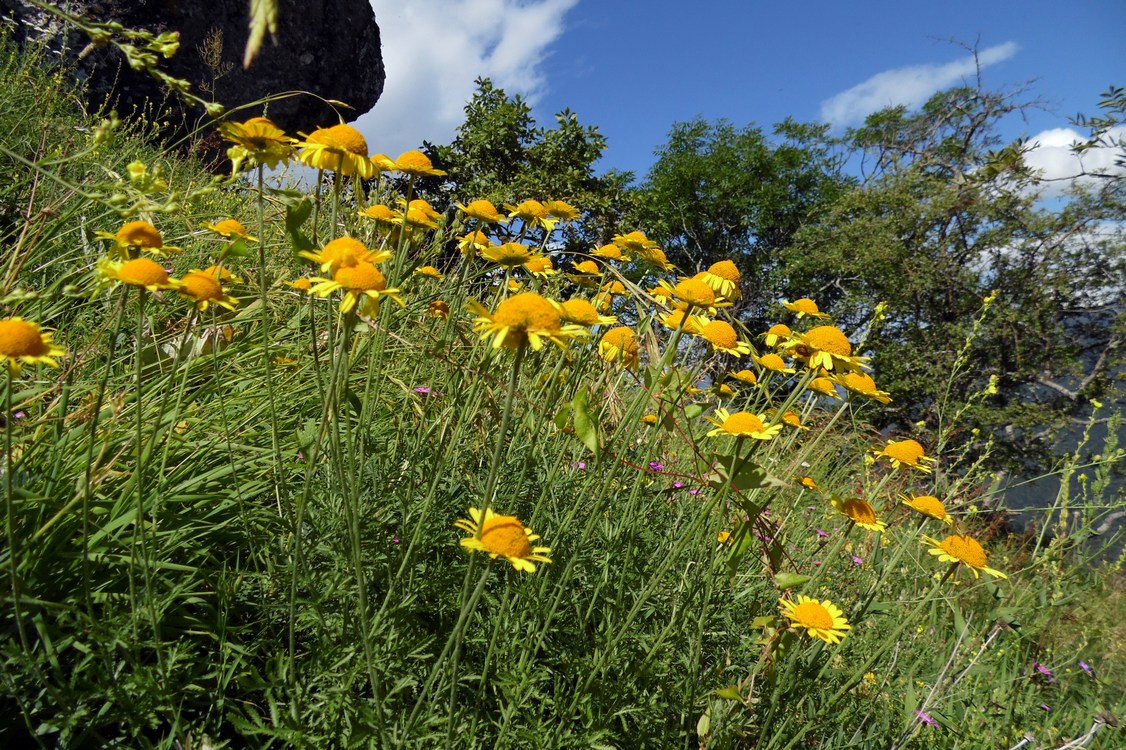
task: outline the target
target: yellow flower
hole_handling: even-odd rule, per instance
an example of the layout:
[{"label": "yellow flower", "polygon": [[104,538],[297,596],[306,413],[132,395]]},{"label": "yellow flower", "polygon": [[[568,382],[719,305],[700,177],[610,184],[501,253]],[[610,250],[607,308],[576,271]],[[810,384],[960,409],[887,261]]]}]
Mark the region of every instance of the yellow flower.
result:
[{"label": "yellow flower", "polygon": [[146,257],[119,262],[104,258],[98,262],[98,273],[102,280],[140,287],[153,291],[177,288],[178,280],[169,277],[166,271],[161,265]]},{"label": "yellow flower", "polygon": [[431,265],[426,265],[415,269],[414,273],[420,275],[429,277],[440,281],[443,279],[443,275],[438,269]]},{"label": "yellow flower", "polygon": [[478,509],[471,506],[469,513],[471,520],[459,519],[454,523],[457,528],[472,535],[459,541],[466,550],[487,552],[493,560],[502,555],[518,570],[533,573],[536,568],[535,563],[552,563],[548,555],[551,548],[532,545],[541,538],[522,524],[517,517],[496,514],[489,508],[483,513]]},{"label": "yellow flower", "polygon": [[181,294],[193,300],[197,310],[204,311],[213,303],[232,311],[238,302],[225,292],[215,274],[193,269],[183,276],[179,283],[178,289]]},{"label": "yellow flower", "polygon": [[814,479],[809,476],[795,476],[793,480],[805,489],[816,492],[820,492],[821,490]]},{"label": "yellow flower", "polygon": [[544,256],[537,256],[530,259],[523,264],[524,268],[535,276],[541,278],[547,278],[558,273],[553,267],[551,259]]},{"label": "yellow flower", "polygon": [[720,531],[717,535],[717,540],[719,544],[725,544],[729,543],[731,536],[730,532],[726,531]]},{"label": "yellow flower", "polygon": [[58,364],[53,358],[63,356],[65,351],[53,345],[53,332],[41,330],[38,324],[16,317],[0,320],[0,362],[4,363],[11,377],[17,376],[21,371],[21,364],[42,364],[57,368]]},{"label": "yellow flower", "polygon": [[124,224],[117,232],[115,236],[116,242],[122,247],[133,249],[134,248],[158,253],[164,246],[162,234],[150,223],[141,219]]},{"label": "yellow flower", "polygon": [[208,274],[221,282],[225,282],[242,283],[242,279],[233,273],[225,266],[212,265],[202,271],[202,273]]},{"label": "yellow flower", "polygon": [[730,260],[722,260],[713,264],[705,271],[698,275],[701,279],[710,286],[717,295],[729,300],[737,300],[741,295],[739,287],[741,275],[736,265]]},{"label": "yellow flower", "polygon": [[766,346],[773,348],[780,343],[784,344],[788,342],[792,335],[791,329],[787,326],[783,324],[776,324],[769,329],[763,336]]},{"label": "yellow flower", "polygon": [[1007,578],[1006,574],[987,566],[987,553],[978,541],[969,536],[952,535],[939,542],[927,536],[922,536],[922,541],[931,547],[928,553],[938,557],[940,561],[966,565],[973,573],[975,578],[979,577],[979,571],[985,572],[992,576],[1000,578]]},{"label": "yellow flower", "polygon": [[782,374],[791,374],[796,371],[792,368],[787,368],[783,360],[779,355],[773,353],[769,353],[760,357],[752,354],[752,357],[757,364],[766,370]]},{"label": "yellow flower", "polygon": [[520,243],[510,242],[502,245],[490,247],[480,252],[480,256],[484,259],[496,263],[505,268],[514,268],[525,264],[536,258],[542,257],[534,249]]},{"label": "yellow flower", "polygon": [[374,204],[359,212],[359,216],[372,219],[381,224],[389,225],[401,224],[402,220],[401,213],[392,209],[388,206],[383,204]]},{"label": "yellow flower", "polygon": [[700,280],[694,278],[680,280],[673,288],[673,297],[690,306],[709,308],[715,304],[715,293],[707,284]]},{"label": "yellow flower", "polygon": [[744,383],[751,385],[757,384],[757,376],[750,370],[744,369],[737,372],[729,374],[729,377]]},{"label": "yellow flower", "polygon": [[842,400],[835,387],[834,381],[825,377],[819,377],[813,379],[808,385],[808,389],[818,394],[838,400]]},{"label": "yellow flower", "polygon": [[242,123],[226,122],[219,125],[219,132],[224,139],[237,144],[227,151],[233,163],[234,171],[238,172],[243,161],[248,161],[253,165],[261,165],[272,169],[292,158],[297,140],[287,135],[270,120],[263,117],[254,117]]},{"label": "yellow flower", "polygon": [[506,217],[498,212],[494,204],[487,200],[477,200],[464,205],[457,203],[456,207],[468,217],[489,223],[499,223],[507,221]]},{"label": "yellow flower", "polygon": [[438,229],[441,216],[428,202],[422,199],[413,199],[407,204],[404,198],[399,200],[404,205],[405,211],[400,211],[396,218],[396,223],[404,225],[409,229],[420,227],[431,229]]},{"label": "yellow flower", "polygon": [[394,171],[414,177],[423,176],[443,176],[447,174],[445,171],[434,168],[429,157],[417,150],[411,150],[401,154],[394,162]]},{"label": "yellow flower", "polygon": [[835,496],[831,501],[834,508],[843,515],[847,517],[856,525],[865,529],[882,533],[886,528],[886,523],[879,521],[871,504],[861,498],[854,498],[843,500]]},{"label": "yellow flower", "polygon": [[836,327],[827,325],[817,327],[797,336],[786,345],[786,350],[789,355],[806,363],[810,369],[822,368],[826,370],[841,369],[855,370],[860,368],[869,358],[852,356],[852,347],[847,337]]},{"label": "yellow flower", "polygon": [[710,342],[716,351],[726,353],[736,357],[747,355],[751,353],[750,345],[740,340],[733,326],[723,320],[715,320],[710,322],[701,329],[699,336]]},{"label": "yellow flower", "polygon": [[478,230],[470,232],[458,238],[458,247],[465,256],[475,253],[479,254],[492,246],[492,242],[484,232]]},{"label": "yellow flower", "polygon": [[505,209],[509,211],[509,218],[517,218],[529,226],[537,225],[542,226],[548,231],[553,231],[556,221],[549,217],[547,209],[543,204],[535,200],[525,200],[518,205],[504,204]]},{"label": "yellow flower", "polygon": [[368,146],[363,136],[354,127],[344,124],[340,124],[329,127],[317,129],[300,144],[299,160],[308,166],[338,173],[345,176],[356,174],[367,180],[376,174],[376,168],[373,162],[369,159]]},{"label": "yellow flower", "polygon": [[492,338],[492,348],[506,347],[514,349],[530,344],[534,350],[542,349],[545,340],[564,348],[569,340],[586,336],[587,332],[582,327],[563,323],[559,304],[533,292],[525,292],[511,297],[501,302],[494,313],[490,314],[483,306],[473,301],[469,302],[469,309],[479,316],[474,320],[474,328],[480,333],[482,338]]},{"label": "yellow flower", "polygon": [[734,398],[736,394],[734,390],[728,385],[724,383],[718,385],[713,387],[713,391],[718,398]]},{"label": "yellow flower", "polygon": [[904,503],[923,515],[949,524],[953,524],[953,519],[947,512],[943,503],[937,498],[933,496],[916,496],[908,497],[904,495],[900,497]]},{"label": "yellow flower", "polygon": [[297,254],[319,264],[321,271],[334,274],[342,267],[363,263],[382,263],[391,257],[391,252],[385,250],[375,251],[369,250],[364,244],[353,238],[345,236],[333,240],[326,244],[324,248],[319,251],[302,251]]},{"label": "yellow flower", "polygon": [[916,469],[924,473],[930,473],[931,469],[928,464],[935,463],[935,459],[925,455],[925,451],[921,444],[911,438],[900,441],[889,441],[883,450],[872,449],[874,456],[888,458],[896,469],[905,466]]},{"label": "yellow flower", "polygon": [[338,267],[330,279],[315,277],[310,280],[316,283],[309,289],[309,293],[322,298],[339,289],[343,289],[345,293],[341,301],[339,308],[342,313],[348,313],[361,302],[360,313],[372,317],[378,312],[380,298],[389,297],[401,306],[405,306],[397,288],[387,288],[385,278],[372,262],[361,261]]},{"label": "yellow flower", "polygon": [[383,153],[378,153],[371,156],[371,161],[375,168],[379,172],[388,172],[395,171],[395,161],[385,154]]},{"label": "yellow flower", "polygon": [[601,276],[603,272],[595,262],[591,260],[584,260],[574,265],[572,275],[567,276],[569,279],[584,286],[593,287],[594,285],[592,277]]},{"label": "yellow flower", "polygon": [[562,303],[561,317],[564,321],[587,327],[592,327],[596,325],[607,325],[615,323],[618,319],[614,316],[602,316],[591,303],[580,298],[572,298]]},{"label": "yellow flower", "polygon": [[581,212],[577,209],[566,202],[561,200],[549,200],[543,204],[548,215],[556,218],[562,221],[573,221],[581,216]]},{"label": "yellow flower", "polygon": [[783,615],[792,622],[792,627],[799,630],[804,628],[809,636],[817,638],[831,644],[839,643],[851,627],[844,616],[842,611],[829,600],[820,601],[804,595],[798,595],[797,602],[784,598],[779,599]]},{"label": "yellow flower", "polygon": [[671,330],[679,330],[682,326],[685,333],[695,335],[699,335],[705,327],[710,321],[706,316],[694,315],[690,315],[684,310],[676,309],[665,315],[660,316],[659,320],[663,325]]},{"label": "yellow flower", "polygon": [[622,261],[629,259],[616,244],[606,244],[593,251],[591,254],[597,257],[612,260]]},{"label": "yellow flower", "polygon": [[654,246],[648,248],[644,248],[637,251],[637,256],[644,262],[661,271],[673,271],[675,267],[672,263],[668,261],[665,252],[658,247]]},{"label": "yellow flower", "polygon": [[619,363],[621,367],[629,369],[636,367],[639,361],[639,346],[636,335],[633,330],[627,327],[617,327],[605,332],[599,344],[599,355],[606,361]]},{"label": "yellow flower", "polygon": [[613,244],[617,246],[623,254],[639,254],[647,250],[655,249],[658,247],[656,243],[648,239],[644,233],[640,231],[634,231],[624,235],[616,235],[613,239]]},{"label": "yellow flower", "polygon": [[820,311],[817,304],[812,300],[808,298],[801,298],[791,303],[785,301],[782,303],[787,309],[796,314],[799,319],[806,316],[819,319],[828,318],[828,315]]},{"label": "yellow flower", "polygon": [[450,310],[448,304],[442,300],[435,300],[429,304],[427,312],[430,316],[442,319],[443,320],[448,320]]},{"label": "yellow flower", "polygon": [[647,425],[652,426],[656,425],[659,421],[656,415],[650,414],[646,414],[639,418],[639,423]]},{"label": "yellow flower", "polygon": [[886,392],[878,390],[874,381],[868,374],[858,371],[851,371],[843,374],[837,381],[851,393],[858,394],[885,404],[891,401],[890,395]]},{"label": "yellow flower", "polygon": [[312,286],[311,278],[303,277],[290,282],[287,282],[289,286],[300,291],[308,292]]},{"label": "yellow flower", "polygon": [[809,427],[801,423],[800,415],[796,412],[792,410],[787,410],[782,416],[781,420],[783,424],[802,430],[809,430]]},{"label": "yellow flower", "polygon": [[257,238],[250,236],[244,225],[236,219],[230,218],[213,223],[205,223],[203,227],[229,240],[245,239],[253,241]]},{"label": "yellow flower", "polygon": [[781,430],[781,425],[765,426],[766,415],[757,415],[741,411],[733,414],[722,408],[717,408],[713,415],[705,418],[717,427],[706,434],[710,437],[715,436],[731,435],[740,438],[749,437],[760,440],[769,440],[776,436]]}]

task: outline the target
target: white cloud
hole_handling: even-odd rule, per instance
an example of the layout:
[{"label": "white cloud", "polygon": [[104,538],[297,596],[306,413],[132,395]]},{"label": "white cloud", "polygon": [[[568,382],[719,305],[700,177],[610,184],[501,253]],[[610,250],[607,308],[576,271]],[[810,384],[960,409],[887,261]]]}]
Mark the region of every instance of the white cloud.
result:
[{"label": "white cloud", "polygon": [[976,73],[979,65],[982,69],[1010,58],[1019,50],[1015,42],[1007,42],[978,52],[977,59],[970,55],[948,63],[910,66],[881,72],[861,83],[824,101],[821,108],[822,119],[836,126],[861,122],[869,114],[891,106],[904,105],[911,109],[923,103],[934,93],[951,86]]},{"label": "white cloud", "polygon": [[463,107],[473,94],[475,77],[489,77],[510,95],[521,94],[533,105],[548,85],[540,65],[564,27],[564,16],[580,0],[371,0],[380,29],[386,76],[385,90],[374,108],[355,123],[374,152],[384,152],[393,157],[428,140],[438,143],[449,142],[463,118]]},{"label": "white cloud", "polygon": [[[1074,144],[1083,142],[1087,139],[1072,128],[1053,128],[1042,132],[1028,139],[1029,150],[1024,155],[1025,163],[1031,168],[1040,172],[1040,176],[1044,180],[1042,197],[1050,198],[1062,196],[1074,182],[1090,185],[1099,182],[1101,178],[1090,176],[1094,174],[1124,174],[1126,170],[1115,165],[1115,158],[1122,158],[1122,150],[1109,146],[1094,147],[1076,155],[1072,148]],[[1110,129],[1105,139],[1111,142],[1126,140],[1126,125]]]}]

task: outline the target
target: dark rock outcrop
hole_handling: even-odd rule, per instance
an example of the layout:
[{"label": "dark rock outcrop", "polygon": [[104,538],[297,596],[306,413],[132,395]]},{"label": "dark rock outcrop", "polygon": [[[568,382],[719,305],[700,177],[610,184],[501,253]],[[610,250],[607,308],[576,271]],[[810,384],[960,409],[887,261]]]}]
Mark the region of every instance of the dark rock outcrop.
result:
[{"label": "dark rock outcrop", "polygon": [[[369,0],[281,0],[276,43],[268,36],[250,69],[243,69],[242,58],[248,34],[249,0],[74,0],[62,6],[72,15],[99,21],[116,21],[129,28],[154,32],[179,31],[180,49],[171,59],[160,61],[161,70],[192,83],[192,91],[204,99],[220,102],[230,109],[276,93],[306,90],[320,97],[341,101],[353,107],[340,112],[349,121],[372,108],[382,92],[385,78],[379,32]],[[73,70],[84,87],[86,100],[95,109],[106,103],[124,117],[143,109],[181,132],[207,120],[203,109],[186,107],[146,73],[132,71],[121,52],[112,46],[97,47],[79,59],[89,40],[86,34],[22,0],[0,0],[0,16],[10,21],[16,40],[41,40]],[[269,103],[266,115],[292,134],[339,122],[332,108],[314,96],[298,95]],[[233,115],[240,120],[264,113],[260,106]]]}]

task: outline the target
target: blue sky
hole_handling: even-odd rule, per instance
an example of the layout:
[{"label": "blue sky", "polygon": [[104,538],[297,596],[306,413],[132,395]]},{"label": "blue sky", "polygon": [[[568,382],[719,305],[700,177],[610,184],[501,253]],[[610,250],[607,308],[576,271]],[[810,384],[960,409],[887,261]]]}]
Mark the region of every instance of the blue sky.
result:
[{"label": "blue sky", "polygon": [[1080,110],[1094,114],[1099,94],[1112,84],[1126,85],[1126,1],[1092,0],[1068,3],[947,0],[939,3],[824,1],[770,4],[745,0],[652,0],[645,2],[587,0],[372,0],[381,29],[388,77],[384,98],[358,123],[374,150],[394,155],[425,140],[449,142],[477,75],[487,75],[510,93],[521,93],[533,103],[540,123],[551,123],[553,113],[569,106],[584,123],[597,125],[610,142],[600,166],[644,173],[674,122],[700,117],[768,127],[789,115],[801,121],[831,121],[839,127],[857,123],[870,111],[888,103],[916,104],[934,91],[973,77],[973,61],[964,45],[977,45],[987,88],[1029,87],[1027,97],[1043,99],[1050,109],[1029,111],[1026,121],[1014,118],[1005,135],[1034,137],[1045,146],[1035,158],[1050,175],[1071,167],[1067,145],[1076,134],[1066,120]]}]

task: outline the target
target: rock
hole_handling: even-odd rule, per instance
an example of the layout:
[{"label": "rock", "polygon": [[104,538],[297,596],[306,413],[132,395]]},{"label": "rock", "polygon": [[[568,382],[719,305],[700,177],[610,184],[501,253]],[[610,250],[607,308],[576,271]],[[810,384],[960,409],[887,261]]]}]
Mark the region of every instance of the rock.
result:
[{"label": "rock", "polygon": [[[161,70],[192,83],[192,91],[204,99],[220,102],[230,110],[274,93],[305,91],[349,104],[352,108],[339,110],[348,122],[372,108],[382,92],[385,78],[378,27],[369,0],[280,0],[277,43],[268,36],[251,68],[243,69],[242,59],[248,34],[249,0],[72,0],[64,6],[73,15],[100,21],[116,21],[129,28],[154,32],[179,31],[180,48],[172,58],[160,62]],[[171,135],[181,135],[208,121],[201,107],[187,107],[146,73],[133,72],[118,49],[109,45],[93,49],[79,59],[89,40],[86,34],[24,0],[0,0],[0,16],[14,23],[12,32],[18,41],[32,39],[44,42],[51,53],[60,57],[84,85],[87,104],[95,110],[107,103],[125,118],[136,112],[167,125]],[[319,126],[336,124],[340,119],[333,108],[314,96],[298,95],[268,103],[265,114],[290,133],[309,132]],[[260,105],[232,114],[238,121],[264,113]]]}]

